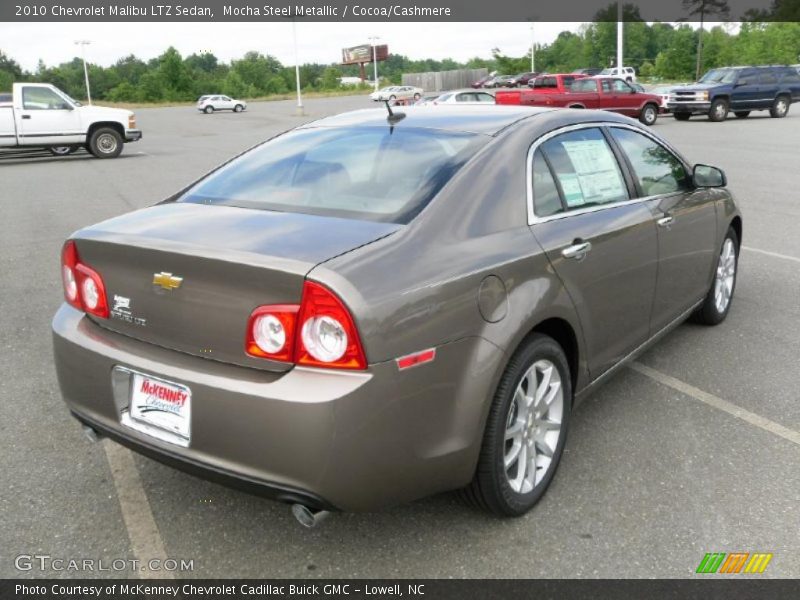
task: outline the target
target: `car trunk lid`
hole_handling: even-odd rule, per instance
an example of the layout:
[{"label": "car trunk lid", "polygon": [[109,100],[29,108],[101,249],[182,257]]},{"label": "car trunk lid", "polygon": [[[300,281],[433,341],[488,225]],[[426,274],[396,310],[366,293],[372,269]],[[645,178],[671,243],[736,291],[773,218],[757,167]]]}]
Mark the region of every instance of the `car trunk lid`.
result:
[{"label": "car trunk lid", "polygon": [[156,345],[224,362],[276,371],[289,370],[289,364],[250,357],[243,351],[248,318],[255,307],[270,304],[296,304],[300,302],[305,275],[317,264],[391,234],[401,225],[309,215],[185,203],[168,203],[121,216],[80,231],[74,237],[81,261],[99,272],[105,283],[111,315],[109,319],[95,319],[101,326]]}]

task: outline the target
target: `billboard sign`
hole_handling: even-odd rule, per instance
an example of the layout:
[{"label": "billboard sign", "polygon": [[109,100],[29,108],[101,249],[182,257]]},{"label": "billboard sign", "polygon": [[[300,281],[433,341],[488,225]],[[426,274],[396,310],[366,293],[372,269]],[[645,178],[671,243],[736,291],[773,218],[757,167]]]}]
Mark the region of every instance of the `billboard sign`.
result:
[{"label": "billboard sign", "polygon": [[[368,62],[372,62],[373,58],[373,47],[368,44],[357,46],[356,47],[346,48],[342,50],[342,64],[362,64]],[[376,45],[375,50],[377,61],[385,61],[388,57],[388,45]]]}]

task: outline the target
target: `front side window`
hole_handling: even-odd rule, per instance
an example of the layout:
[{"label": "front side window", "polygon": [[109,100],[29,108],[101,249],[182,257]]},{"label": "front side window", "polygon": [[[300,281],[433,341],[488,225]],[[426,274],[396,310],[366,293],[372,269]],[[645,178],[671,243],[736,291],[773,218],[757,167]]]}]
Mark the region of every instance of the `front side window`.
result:
[{"label": "front side window", "polygon": [[467,160],[473,156],[490,138],[482,135],[437,130],[381,127],[346,128],[319,127],[297,130],[275,138],[246,153],[201,181],[176,201],[233,206],[284,212],[301,213],[397,223],[407,223],[418,214]]},{"label": "front side window", "polygon": [[49,88],[37,87],[29,87],[23,87],[23,108],[27,110],[61,110],[69,108],[69,104],[59,95]]},{"label": "front side window", "polygon": [[612,81],[612,88],[614,92],[619,93],[630,93],[634,90],[626,82],[622,80],[617,79]]},{"label": "front side window", "polygon": [[681,161],[669,150],[645,135],[627,129],[617,128],[611,128],[612,135],[620,146],[630,162],[644,197],[678,192],[689,188],[689,180],[685,169]]},{"label": "front side window", "polygon": [[577,209],[627,200],[629,199],[628,191],[616,158],[601,131],[596,128],[588,128],[561,134],[545,142],[541,148],[555,176],[567,209]]},{"label": "front side window", "polygon": [[493,103],[495,102],[495,98],[490,94],[482,93],[477,93],[476,96],[478,101],[481,102],[489,103]]}]

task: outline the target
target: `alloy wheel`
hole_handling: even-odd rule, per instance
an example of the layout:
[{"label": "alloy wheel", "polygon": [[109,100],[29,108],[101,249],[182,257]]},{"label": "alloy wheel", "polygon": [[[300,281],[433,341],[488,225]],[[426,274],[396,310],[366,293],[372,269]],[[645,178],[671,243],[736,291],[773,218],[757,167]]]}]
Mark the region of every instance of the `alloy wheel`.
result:
[{"label": "alloy wheel", "polygon": [[509,408],[506,424],[504,454],[504,467],[507,481],[514,492],[525,494],[529,492],[544,478],[550,467],[560,438],[564,411],[564,392],[559,371],[551,361],[544,359],[535,362],[524,375],[518,385]]},{"label": "alloy wheel", "polygon": [[724,313],[729,305],[733,291],[736,269],[736,249],[732,239],[726,238],[721,251],[718,263],[715,280],[714,299],[716,309],[720,313]]}]

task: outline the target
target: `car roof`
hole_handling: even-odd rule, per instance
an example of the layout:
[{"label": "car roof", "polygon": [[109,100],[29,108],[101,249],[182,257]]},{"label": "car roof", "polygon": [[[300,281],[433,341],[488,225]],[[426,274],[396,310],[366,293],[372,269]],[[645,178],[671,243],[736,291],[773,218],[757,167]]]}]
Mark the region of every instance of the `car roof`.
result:
[{"label": "car roof", "polygon": [[[493,136],[514,123],[544,113],[553,111],[555,109],[508,105],[506,106],[492,105],[482,106],[477,105],[455,106],[442,105],[440,109],[433,111],[420,107],[405,107],[393,109],[395,114],[402,113],[406,115],[403,119],[394,123],[394,127],[436,129],[457,132],[469,132]],[[389,125],[386,110],[382,108],[353,111],[325,118],[303,125],[299,129],[321,127],[376,127]]]}]

